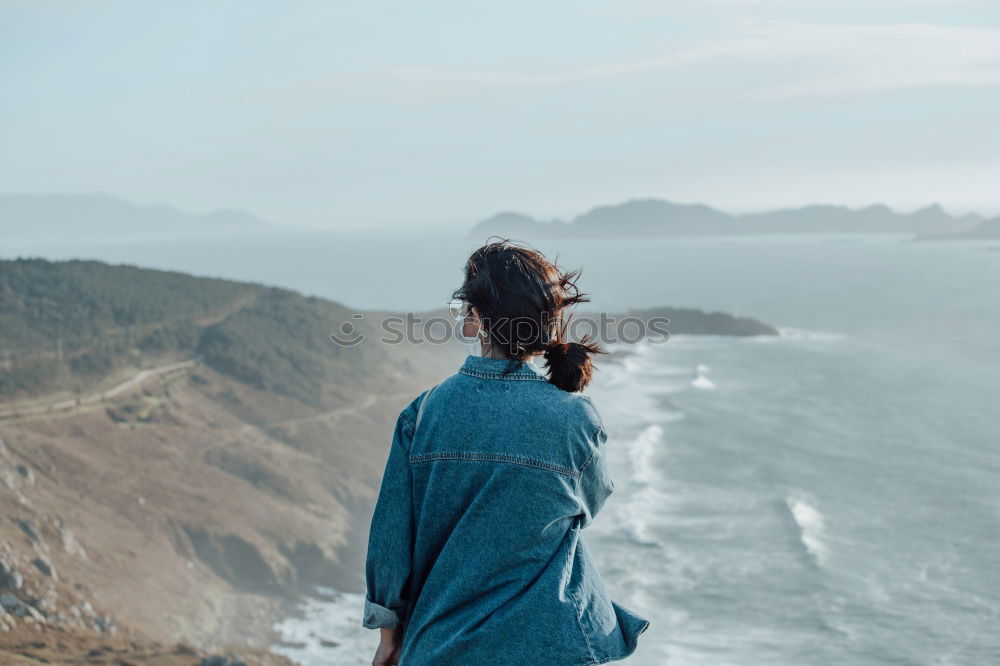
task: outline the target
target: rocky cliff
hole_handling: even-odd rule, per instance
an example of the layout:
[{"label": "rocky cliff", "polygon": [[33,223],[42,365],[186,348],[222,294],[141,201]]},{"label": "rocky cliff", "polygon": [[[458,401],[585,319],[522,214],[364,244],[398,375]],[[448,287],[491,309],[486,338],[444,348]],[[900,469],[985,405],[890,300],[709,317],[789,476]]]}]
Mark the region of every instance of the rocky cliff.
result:
[{"label": "rocky cliff", "polygon": [[421,390],[448,372],[455,363],[438,349],[369,344],[351,348],[336,346],[328,336],[349,322],[372,334],[374,330],[337,304],[276,289],[89,262],[0,262],[0,352],[6,352],[0,371],[0,439],[0,558],[0,588],[8,631],[0,636],[0,654],[26,624],[110,636],[135,631],[162,641],[189,641],[202,650],[226,644],[267,644],[270,624],[288,600],[318,584],[356,590],[360,581],[366,529],[395,415]]}]

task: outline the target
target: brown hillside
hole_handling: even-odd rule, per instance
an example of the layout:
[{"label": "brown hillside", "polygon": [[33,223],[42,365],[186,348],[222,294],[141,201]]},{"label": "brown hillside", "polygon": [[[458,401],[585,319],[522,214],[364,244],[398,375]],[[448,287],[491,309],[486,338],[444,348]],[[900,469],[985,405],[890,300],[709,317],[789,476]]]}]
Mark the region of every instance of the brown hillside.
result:
[{"label": "brown hillside", "polygon": [[[139,301],[143,291],[119,285],[114,268],[99,264],[97,288],[85,280],[91,265],[69,262],[70,276],[60,274],[60,264],[0,262],[9,271],[3,299],[18,306],[2,313],[0,332],[15,331],[22,346],[50,328],[59,303],[37,308],[21,272],[38,273],[87,305],[74,306],[78,320],[91,323],[92,336],[54,356],[49,349],[21,351],[6,371],[7,386],[30,387],[0,405],[0,602],[0,663],[198,663],[197,649],[222,651],[232,645],[267,647],[272,625],[297,595],[317,585],[360,590],[367,525],[396,415],[420,391],[455,370],[460,355],[448,347],[378,344],[376,327],[366,321],[356,324],[370,339],[355,347],[337,347],[328,337],[354,314],[342,306],[284,291],[248,285],[219,284],[186,324],[192,332],[144,346],[144,335],[159,335],[155,317],[176,318],[183,309],[183,289],[197,288],[202,281],[164,273],[173,294],[168,304],[134,311],[149,313],[134,336],[109,346],[98,341],[118,310],[100,305],[112,286],[118,302]],[[38,357],[55,366],[48,379],[23,382],[18,372],[33,373]],[[75,350],[105,359],[75,372]],[[156,272],[127,268],[149,289],[157,289]],[[196,651],[175,655],[173,643],[194,644]],[[279,663],[259,653],[246,663]]]}]

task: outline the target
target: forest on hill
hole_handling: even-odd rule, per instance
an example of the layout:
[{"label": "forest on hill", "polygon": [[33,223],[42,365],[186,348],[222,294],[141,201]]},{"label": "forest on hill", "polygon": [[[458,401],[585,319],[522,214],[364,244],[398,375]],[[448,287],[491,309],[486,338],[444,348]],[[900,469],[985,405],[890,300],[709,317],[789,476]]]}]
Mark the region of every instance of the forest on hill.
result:
[{"label": "forest on hill", "polygon": [[355,322],[348,308],[323,299],[305,297],[290,290],[128,266],[114,266],[94,261],[52,262],[40,259],[0,260],[0,400],[38,396],[58,390],[80,392],[113,376],[117,370],[197,357],[207,365],[261,389],[273,391],[316,407],[331,397],[347,397],[331,379],[362,381],[379,375],[378,350],[374,345],[348,351],[330,342],[329,335],[345,323],[364,328],[367,324]]}]

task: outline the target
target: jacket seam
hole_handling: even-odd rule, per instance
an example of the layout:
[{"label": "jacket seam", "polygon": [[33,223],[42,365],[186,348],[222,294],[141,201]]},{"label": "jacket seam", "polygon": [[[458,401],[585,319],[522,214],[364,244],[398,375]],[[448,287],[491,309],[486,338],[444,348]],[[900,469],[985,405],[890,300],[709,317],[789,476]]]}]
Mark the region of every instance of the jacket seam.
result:
[{"label": "jacket seam", "polygon": [[402,421],[411,438],[415,435],[415,427],[405,415],[406,414],[401,413],[399,417]]},{"label": "jacket seam", "polygon": [[568,595],[572,598],[578,627],[580,630],[584,640],[590,660],[585,662],[587,666],[602,663],[598,662],[585,627],[583,625],[583,606],[580,600],[572,590],[567,590]]},{"label": "jacket seam", "polygon": [[614,656],[599,660],[594,660],[586,662],[585,666],[596,666],[614,661],[622,660],[622,659],[627,657],[617,656]]},{"label": "jacket seam", "polygon": [[460,460],[469,461],[502,462],[537,468],[565,475],[579,480],[579,474],[568,468],[532,459],[509,455],[468,452],[440,452],[411,456],[408,461],[412,464],[442,460]]},{"label": "jacket seam", "polygon": [[[581,484],[585,471],[600,451],[596,445],[589,456],[581,466],[579,474],[575,480],[575,485],[574,489],[578,496],[582,496],[583,492]],[[601,430],[600,425],[595,432],[593,437],[593,441],[598,441],[597,436]],[[597,664],[601,662],[593,662]],[[594,518],[591,515],[591,520]]]},{"label": "jacket seam", "polygon": [[[579,476],[581,477],[586,469],[589,465],[594,459],[598,452],[596,445],[594,449],[588,458],[584,462],[581,466]],[[592,437],[592,441],[598,441],[598,436],[601,430],[601,427],[598,427],[595,431]]]},{"label": "jacket seam", "polygon": [[520,381],[539,381],[548,382],[548,379],[536,374],[529,375],[525,374],[512,374],[504,375],[500,373],[486,372],[479,371],[466,368],[461,368],[458,373],[485,379]]},{"label": "jacket seam", "polygon": [[602,414],[597,409],[592,400],[589,396],[581,396],[590,406],[594,413],[597,419],[598,425],[597,432],[600,432],[605,426]]}]

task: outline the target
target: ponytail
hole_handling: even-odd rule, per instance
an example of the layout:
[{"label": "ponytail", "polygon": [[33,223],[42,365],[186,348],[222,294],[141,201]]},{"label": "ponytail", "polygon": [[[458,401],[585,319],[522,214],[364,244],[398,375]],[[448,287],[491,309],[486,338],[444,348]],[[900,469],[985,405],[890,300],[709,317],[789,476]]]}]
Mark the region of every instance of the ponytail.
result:
[{"label": "ponytail", "polygon": [[577,392],[582,390],[590,383],[594,369],[590,356],[599,353],[605,353],[596,344],[585,339],[580,342],[561,342],[555,338],[545,346],[544,356],[546,360],[546,366],[549,370],[549,382],[562,390],[569,392]]}]

